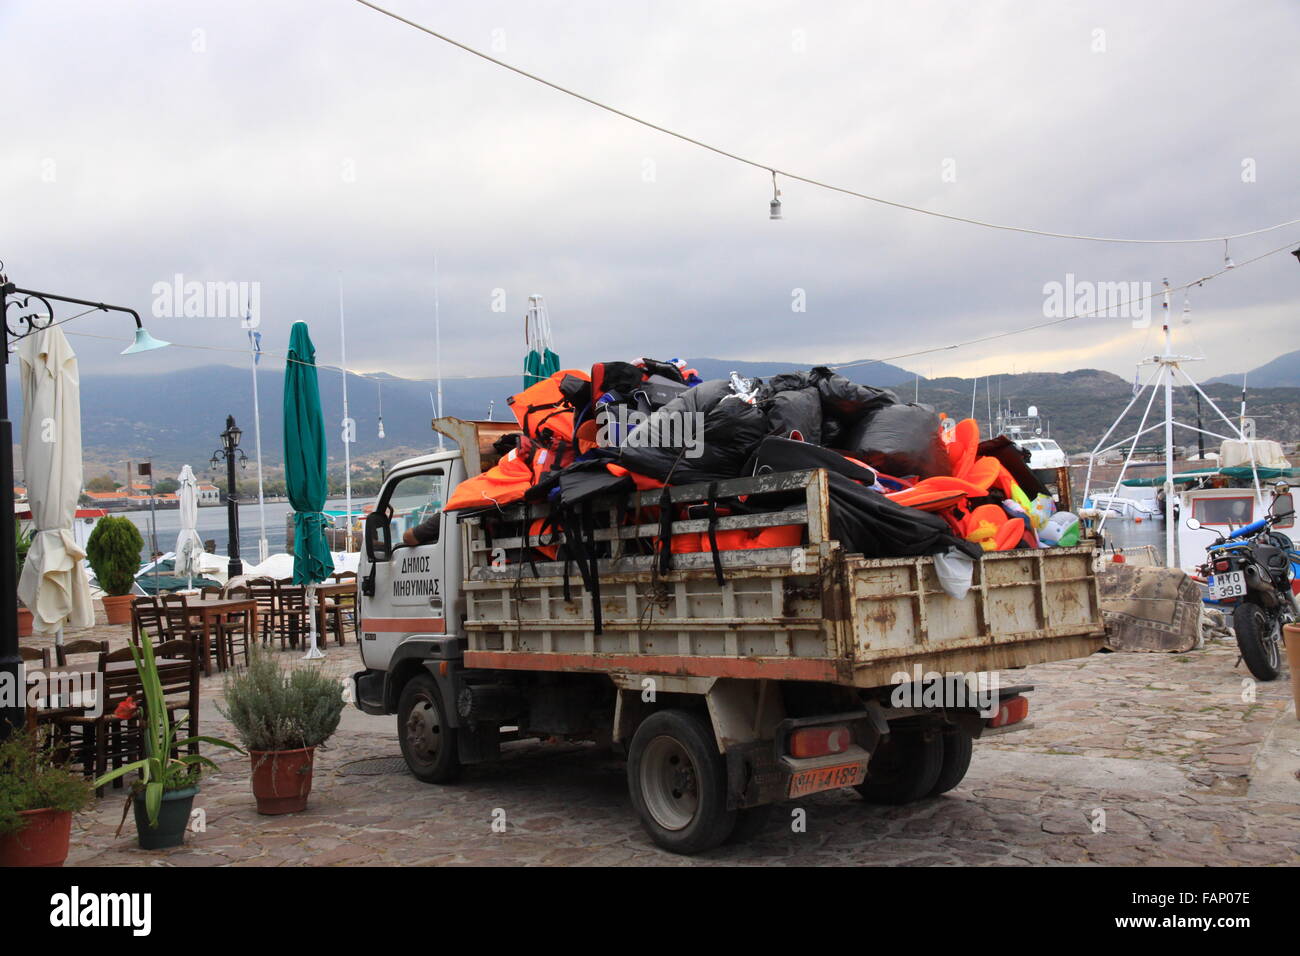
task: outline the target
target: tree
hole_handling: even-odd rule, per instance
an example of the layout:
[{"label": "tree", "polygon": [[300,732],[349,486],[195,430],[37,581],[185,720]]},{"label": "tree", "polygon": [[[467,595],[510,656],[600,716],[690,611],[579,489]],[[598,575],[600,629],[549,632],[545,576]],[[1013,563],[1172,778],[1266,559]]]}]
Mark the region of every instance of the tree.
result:
[{"label": "tree", "polygon": [[96,476],[85,483],[85,491],[104,493],[116,491],[119,486],[118,483],[108,476]]},{"label": "tree", "polygon": [[176,492],[180,486],[178,481],[173,478],[165,478],[155,483],[155,492],[158,494],[168,494]]}]

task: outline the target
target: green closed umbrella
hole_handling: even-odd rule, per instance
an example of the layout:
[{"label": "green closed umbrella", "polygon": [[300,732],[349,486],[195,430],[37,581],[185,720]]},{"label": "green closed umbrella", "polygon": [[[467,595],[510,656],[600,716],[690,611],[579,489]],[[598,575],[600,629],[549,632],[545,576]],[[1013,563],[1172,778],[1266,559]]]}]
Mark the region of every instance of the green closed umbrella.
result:
[{"label": "green closed umbrella", "polygon": [[547,378],[560,369],[560,360],[558,355],[553,349],[552,334],[547,311],[542,295],[531,295],[529,299],[529,307],[525,322],[525,340],[526,350],[524,364],[524,388],[528,387]]},{"label": "green closed umbrella", "polygon": [[284,427],[285,475],[287,493],[294,510],[294,558],[293,583],[307,585],[309,614],[310,648],[306,656],[311,659],[325,656],[317,647],[314,606],[314,585],[327,579],[335,569],[325,536],[326,517],[322,514],[327,495],[327,463],[324,428],[314,351],[306,323],[297,322],[292,326],[285,375],[283,408]]}]

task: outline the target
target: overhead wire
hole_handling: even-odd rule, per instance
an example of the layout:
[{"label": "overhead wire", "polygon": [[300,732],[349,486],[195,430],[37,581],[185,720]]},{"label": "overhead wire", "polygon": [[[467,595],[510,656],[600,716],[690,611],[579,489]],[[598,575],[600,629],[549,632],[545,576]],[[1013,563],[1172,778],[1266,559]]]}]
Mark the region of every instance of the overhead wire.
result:
[{"label": "overhead wire", "polygon": [[862,192],[789,171],[773,164],[744,156],[637,116],[516,66],[457,40],[368,0],[355,0],[361,5],[511,72],[632,122],[721,156],[770,173],[790,180],[875,203],[936,218],[992,229],[1052,238],[1094,242],[1136,244],[1187,244],[1228,241],[1250,237],[1300,223],[1300,218],[1239,233],[1190,238],[1156,239],[1101,236],[1058,232],[949,214]]}]

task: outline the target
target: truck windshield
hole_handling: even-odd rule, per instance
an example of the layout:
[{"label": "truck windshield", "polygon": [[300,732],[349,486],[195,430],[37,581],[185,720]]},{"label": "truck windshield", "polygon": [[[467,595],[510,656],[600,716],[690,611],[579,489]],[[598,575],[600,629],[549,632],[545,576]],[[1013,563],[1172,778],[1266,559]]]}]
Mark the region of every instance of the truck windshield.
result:
[{"label": "truck windshield", "polygon": [[440,471],[432,473],[413,475],[401,479],[388,498],[388,503],[393,513],[392,524],[393,540],[399,540],[404,532],[417,526],[430,517],[439,515],[444,499],[445,475]]}]

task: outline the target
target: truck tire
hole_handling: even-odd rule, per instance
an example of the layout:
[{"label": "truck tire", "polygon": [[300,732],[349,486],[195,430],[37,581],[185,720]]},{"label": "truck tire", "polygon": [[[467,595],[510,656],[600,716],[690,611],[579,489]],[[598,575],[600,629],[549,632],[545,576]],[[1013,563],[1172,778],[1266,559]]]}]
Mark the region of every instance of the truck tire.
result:
[{"label": "truck tire", "polygon": [[1279,626],[1268,613],[1257,604],[1246,602],[1233,609],[1233,627],[1240,654],[1250,673],[1258,680],[1269,681],[1277,679],[1281,670],[1281,660],[1280,635],[1274,633]]},{"label": "truck tire", "polygon": [[900,727],[892,729],[888,736],[883,739],[868,764],[866,781],[855,786],[866,802],[879,804],[900,805],[915,802],[929,795],[939,780],[943,764],[944,747],[942,735],[937,729],[917,727]]},{"label": "truck tire", "polygon": [[952,790],[963,780],[969,768],[973,750],[973,738],[964,729],[954,726],[944,727],[942,734],[943,754],[940,772],[936,782],[929,792],[928,796],[936,796]]},{"label": "truck tire", "polygon": [[685,710],[669,709],[654,712],[640,724],[630,744],[627,768],[630,797],[644,828],[657,845],[672,852],[689,855],[712,849],[724,842],[734,829],[738,811],[727,809],[726,768],[710,726],[703,720]]},{"label": "truck tire", "polygon": [[425,783],[446,783],[456,779],[462,768],[458,754],[457,731],[450,726],[442,697],[432,676],[421,672],[405,684],[399,698],[397,717],[399,739],[403,756],[412,774]]}]

